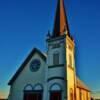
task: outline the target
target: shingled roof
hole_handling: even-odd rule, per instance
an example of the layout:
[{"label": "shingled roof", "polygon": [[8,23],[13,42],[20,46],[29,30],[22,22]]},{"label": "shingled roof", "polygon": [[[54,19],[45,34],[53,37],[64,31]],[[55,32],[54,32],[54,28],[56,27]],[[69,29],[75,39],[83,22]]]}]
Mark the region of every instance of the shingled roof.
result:
[{"label": "shingled roof", "polygon": [[76,79],[76,84],[78,88],[83,89],[89,91],[91,90],[83,83],[85,82],[82,82],[77,76]]}]

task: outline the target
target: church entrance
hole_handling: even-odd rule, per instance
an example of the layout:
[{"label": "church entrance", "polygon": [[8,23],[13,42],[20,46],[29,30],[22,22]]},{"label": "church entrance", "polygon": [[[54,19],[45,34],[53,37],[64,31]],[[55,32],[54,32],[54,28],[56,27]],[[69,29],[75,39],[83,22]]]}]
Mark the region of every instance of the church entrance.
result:
[{"label": "church entrance", "polygon": [[24,100],[42,100],[42,92],[40,91],[32,92],[28,92],[28,91],[24,93]]},{"label": "church entrance", "polygon": [[62,100],[62,95],[61,86],[58,84],[57,83],[53,84],[50,88],[50,100]]},{"label": "church entrance", "polygon": [[29,84],[25,86],[24,91],[24,95],[23,100],[44,100],[42,99],[43,95],[43,88],[41,84],[36,84],[34,88],[33,88],[31,84]]},{"label": "church entrance", "polygon": [[52,91],[50,94],[50,100],[61,100],[61,91]]}]

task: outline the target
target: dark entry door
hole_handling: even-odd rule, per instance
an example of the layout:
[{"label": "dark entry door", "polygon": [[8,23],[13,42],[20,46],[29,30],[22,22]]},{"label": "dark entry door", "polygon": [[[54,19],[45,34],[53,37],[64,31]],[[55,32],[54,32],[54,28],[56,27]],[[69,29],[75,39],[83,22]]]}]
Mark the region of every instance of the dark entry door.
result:
[{"label": "dark entry door", "polygon": [[51,92],[50,95],[50,100],[61,100],[61,91],[53,91],[55,92]]},{"label": "dark entry door", "polygon": [[24,100],[42,100],[42,92],[25,92],[24,95]]}]

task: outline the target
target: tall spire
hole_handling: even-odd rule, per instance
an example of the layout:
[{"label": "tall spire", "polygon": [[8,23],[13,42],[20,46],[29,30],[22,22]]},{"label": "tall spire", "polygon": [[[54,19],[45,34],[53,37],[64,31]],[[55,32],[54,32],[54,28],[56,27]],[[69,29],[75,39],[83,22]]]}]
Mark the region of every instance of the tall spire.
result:
[{"label": "tall spire", "polygon": [[66,30],[69,35],[69,30],[68,25],[66,13],[64,5],[64,0],[58,0],[58,4],[57,5],[55,18],[53,32],[53,37],[56,37],[64,35],[64,31]]}]

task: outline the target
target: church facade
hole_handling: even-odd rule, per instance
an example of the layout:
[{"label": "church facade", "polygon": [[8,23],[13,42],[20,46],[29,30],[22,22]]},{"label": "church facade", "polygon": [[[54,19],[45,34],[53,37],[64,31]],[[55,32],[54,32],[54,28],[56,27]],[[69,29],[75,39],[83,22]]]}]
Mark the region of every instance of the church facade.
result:
[{"label": "church facade", "polygon": [[58,1],[55,18],[54,22],[54,26],[52,34],[52,36],[49,32],[48,34],[46,42],[47,42],[47,51],[46,53],[42,53],[41,51],[36,48],[33,49],[24,62],[17,71],[8,84],[10,85],[10,90],[8,98],[8,100],[90,100],[90,91],[86,85],[76,76],[75,63],[75,56],[74,58],[75,51],[74,49],[75,45],[74,40],[70,33],[68,25],[67,18],[64,6],[64,1],[62,0],[58,0]]}]

